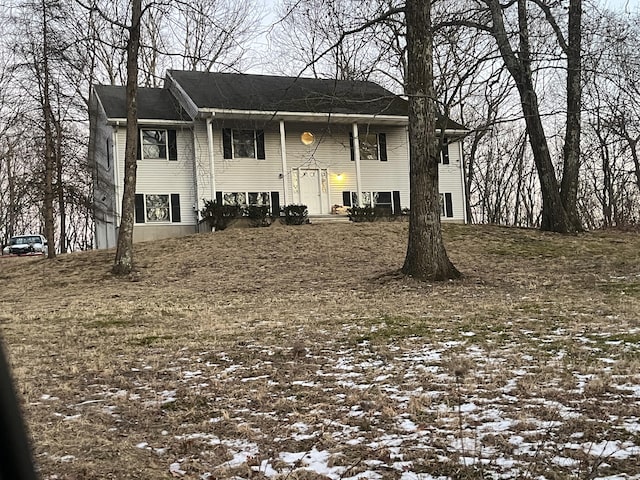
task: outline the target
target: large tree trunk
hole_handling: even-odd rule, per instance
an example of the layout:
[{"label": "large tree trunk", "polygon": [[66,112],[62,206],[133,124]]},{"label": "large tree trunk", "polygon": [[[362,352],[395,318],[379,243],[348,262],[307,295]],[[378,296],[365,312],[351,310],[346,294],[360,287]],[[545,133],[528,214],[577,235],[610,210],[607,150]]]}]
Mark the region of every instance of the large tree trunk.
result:
[{"label": "large tree trunk", "polygon": [[124,173],[124,185],[122,201],[121,216],[115,262],[112,270],[114,274],[121,275],[129,274],[133,268],[133,232],[135,217],[135,198],[137,167],[137,147],[139,139],[137,116],[137,93],[138,55],[140,40],[141,0],[132,0],[132,15],[127,46],[127,79],[126,90],[127,120]]},{"label": "large tree trunk", "polygon": [[44,124],[45,143],[44,148],[44,165],[45,169],[44,184],[44,193],[43,212],[45,228],[45,235],[48,241],[48,258],[55,258],[56,254],[55,241],[55,234],[54,211],[53,204],[54,200],[53,181],[55,166],[55,149],[53,135],[53,114],[50,99],[50,76],[48,58],[49,53],[48,22],[47,4],[44,0],[41,2],[42,14],[43,53],[42,74],[42,104]]},{"label": "large tree trunk", "polygon": [[56,163],[56,181],[57,191],[58,213],[60,220],[60,226],[59,243],[60,253],[67,253],[67,238],[66,231],[67,227],[66,216],[65,193],[63,177],[62,141],[63,131],[59,116],[55,121],[56,133],[56,153],[55,157]]},{"label": "large tree trunk", "polygon": [[567,114],[564,150],[564,161],[561,188],[562,201],[574,231],[582,231],[583,227],[577,209],[577,196],[580,164],[581,114],[581,100],[582,96],[581,77],[581,34],[582,0],[570,0],[569,9],[569,16],[567,54]]},{"label": "large tree trunk", "polygon": [[423,280],[441,280],[457,278],[461,275],[450,261],[447,255],[442,238],[438,178],[437,139],[435,131],[435,113],[432,58],[433,50],[433,42],[431,26],[431,3],[420,0],[406,0],[407,47],[407,75],[406,90],[409,100],[410,185],[410,220],[408,246],[405,260],[402,270],[404,274]]},{"label": "large tree trunk", "polygon": [[537,97],[532,82],[526,81],[531,79],[526,77],[524,82],[518,84],[523,112],[540,184],[543,202],[541,230],[563,233],[574,231],[563,204],[554,168],[538,108]]}]

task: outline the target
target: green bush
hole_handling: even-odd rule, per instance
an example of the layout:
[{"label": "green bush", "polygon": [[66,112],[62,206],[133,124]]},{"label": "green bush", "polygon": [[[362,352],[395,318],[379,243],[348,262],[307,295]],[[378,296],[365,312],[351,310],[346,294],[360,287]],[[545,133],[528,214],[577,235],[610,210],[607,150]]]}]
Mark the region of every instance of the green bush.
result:
[{"label": "green bush", "polygon": [[282,210],[284,214],[284,220],[287,225],[300,225],[308,223],[308,209],[306,205],[299,205],[291,204],[285,206]]},{"label": "green bush", "polygon": [[271,225],[272,219],[270,213],[270,206],[258,206],[252,205],[247,207],[244,211],[244,215],[248,217],[250,226],[255,227],[267,227]]},{"label": "green bush", "polygon": [[390,206],[377,206],[373,207],[369,206],[360,207],[354,206],[347,210],[350,220],[357,223],[366,222],[373,222],[379,220],[391,220],[396,218]]},{"label": "green bush", "polygon": [[355,206],[348,209],[348,215],[350,220],[357,223],[368,222],[374,222],[376,219],[376,211],[373,207],[369,206],[359,207]]},{"label": "green bush", "polygon": [[208,223],[210,228],[214,230],[224,230],[242,215],[241,208],[236,205],[223,205],[219,204],[214,200],[206,200],[204,208],[200,211],[204,221]]}]

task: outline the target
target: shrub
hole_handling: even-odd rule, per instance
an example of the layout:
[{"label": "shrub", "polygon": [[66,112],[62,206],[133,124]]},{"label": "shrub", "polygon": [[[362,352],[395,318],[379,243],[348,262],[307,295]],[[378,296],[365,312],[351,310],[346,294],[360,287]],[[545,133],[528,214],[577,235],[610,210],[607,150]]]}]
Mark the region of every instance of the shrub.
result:
[{"label": "shrub", "polygon": [[299,205],[292,204],[286,205],[283,209],[285,223],[288,225],[300,225],[308,223],[308,209],[306,205]]},{"label": "shrub", "polygon": [[373,207],[369,206],[359,207],[355,206],[348,209],[348,215],[350,220],[357,223],[366,222],[374,222],[376,219],[376,211]]},{"label": "shrub", "polygon": [[223,205],[219,204],[214,200],[206,200],[204,208],[200,211],[204,221],[208,223],[211,229],[216,230],[224,230],[238,218],[241,216],[241,208],[236,205]]},{"label": "shrub", "polygon": [[270,206],[259,206],[251,205],[246,208],[244,214],[248,217],[250,226],[255,227],[267,227],[271,225],[272,219],[270,213]]}]

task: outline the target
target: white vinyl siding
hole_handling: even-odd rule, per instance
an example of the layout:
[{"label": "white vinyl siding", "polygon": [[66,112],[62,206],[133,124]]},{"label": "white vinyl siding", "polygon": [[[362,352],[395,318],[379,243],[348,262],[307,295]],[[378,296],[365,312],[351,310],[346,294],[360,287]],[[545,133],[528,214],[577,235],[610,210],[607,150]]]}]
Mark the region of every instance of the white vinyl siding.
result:
[{"label": "white vinyl siding", "polygon": [[402,126],[373,126],[359,125],[359,135],[386,133],[387,162],[381,162],[361,161],[361,178],[362,182],[361,191],[366,192],[377,192],[400,191],[400,200],[401,208],[409,208],[409,163],[406,127]]},{"label": "white vinyl siding", "polygon": [[[352,130],[352,124],[337,124],[329,126],[325,123],[285,122],[287,169],[283,171],[282,164],[279,123],[275,121],[265,124],[214,120],[212,124],[215,186],[217,192],[279,192],[281,207],[285,205],[284,189],[286,184],[287,194],[287,203],[298,203],[300,196],[293,189],[293,177],[298,174],[298,169],[326,170],[328,178],[328,192],[323,195],[323,213],[329,213],[332,205],[343,205],[342,191],[357,191],[355,161],[351,161],[349,134]],[[361,161],[361,192],[388,192],[399,191],[401,208],[409,208],[409,166],[407,129],[403,126],[359,125],[359,132],[364,135],[384,133],[386,137],[387,162]],[[222,128],[264,130],[265,146],[265,160],[251,158],[227,160],[223,158]],[[440,191],[452,193],[454,217],[445,220],[463,221],[463,190],[458,142],[454,142],[449,145],[450,164],[439,166]],[[209,170],[209,150],[205,121],[197,121],[194,136],[197,171],[196,180],[198,193],[196,197],[202,209],[202,199],[216,199],[211,187],[211,176]],[[314,144],[304,146],[300,137],[305,131],[314,134]]]},{"label": "white vinyl siding", "polygon": [[450,163],[447,165],[439,164],[439,189],[440,193],[451,193],[452,197],[453,217],[443,217],[443,220],[454,221],[460,222],[464,220],[464,201],[461,168],[460,147],[458,142],[453,142],[449,144],[449,159]]},{"label": "white vinyl siding", "polygon": [[[174,128],[176,132],[177,154],[177,161],[170,161],[162,162],[150,160],[138,162],[137,169],[136,194],[180,194],[180,199],[181,224],[194,225],[198,222],[192,207],[197,200],[194,182],[194,155],[192,129],[188,128],[172,127],[157,127],[160,128]],[[117,146],[118,166],[117,178],[121,190],[124,183],[124,159],[126,140],[126,129],[123,127],[118,130]],[[144,228],[144,225],[140,225],[135,228]]]},{"label": "white vinyl siding", "polygon": [[[274,122],[265,126],[259,125],[238,124],[229,122],[217,122],[213,121],[214,166],[215,182],[216,191],[229,192],[242,192],[283,191],[283,182],[281,177],[282,167],[280,149],[280,136],[278,123]],[[258,129],[264,131],[265,145],[265,159],[247,158],[224,159],[222,131],[223,128],[240,129]],[[208,161],[203,161],[207,166],[208,171]],[[202,128],[203,132],[206,135],[206,129]],[[206,136],[203,142],[206,146]]]}]

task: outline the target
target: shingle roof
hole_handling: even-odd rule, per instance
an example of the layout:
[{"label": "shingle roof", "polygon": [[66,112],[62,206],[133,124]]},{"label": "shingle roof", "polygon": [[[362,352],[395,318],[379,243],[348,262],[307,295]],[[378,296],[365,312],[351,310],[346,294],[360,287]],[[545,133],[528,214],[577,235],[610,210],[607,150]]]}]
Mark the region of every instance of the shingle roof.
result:
[{"label": "shingle roof", "polygon": [[[180,106],[177,101],[167,89],[161,88],[150,88],[138,87],[138,94],[137,102],[138,114],[138,119],[171,120],[191,120]],[[106,112],[107,118],[126,118],[127,114],[126,109],[126,90],[124,86],[94,85],[94,91],[98,96]]]},{"label": "shingle roof", "polygon": [[[408,116],[408,102],[373,82],[258,75],[169,70],[169,74],[180,86],[199,109],[224,109],[244,111],[320,113],[363,115],[381,115],[403,117]],[[191,120],[167,88],[147,88],[139,87],[138,92],[138,119]],[[108,118],[126,118],[126,89],[121,86],[95,85],[94,89],[105,109]],[[446,129],[465,129],[457,122],[447,120]],[[437,126],[442,129],[444,119],[439,116]]]},{"label": "shingle roof", "polygon": [[169,70],[170,74],[199,108],[245,110],[275,112],[299,112],[407,116],[407,102],[373,82],[275,76]]}]

